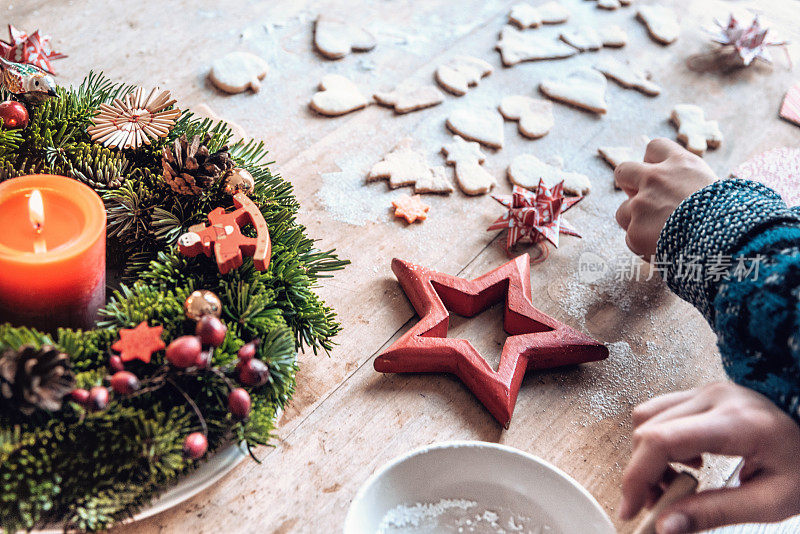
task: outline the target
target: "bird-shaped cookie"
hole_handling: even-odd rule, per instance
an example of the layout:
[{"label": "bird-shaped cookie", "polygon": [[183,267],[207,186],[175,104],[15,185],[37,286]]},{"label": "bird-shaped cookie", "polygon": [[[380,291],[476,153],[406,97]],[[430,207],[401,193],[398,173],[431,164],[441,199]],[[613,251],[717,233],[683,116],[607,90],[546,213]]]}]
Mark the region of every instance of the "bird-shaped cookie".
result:
[{"label": "bird-shaped cookie", "polygon": [[48,74],[43,70],[33,65],[12,62],[0,57],[0,70],[2,74],[2,87],[12,93],[21,97],[31,103],[39,103],[49,98],[57,95],[55,82],[52,76]]}]

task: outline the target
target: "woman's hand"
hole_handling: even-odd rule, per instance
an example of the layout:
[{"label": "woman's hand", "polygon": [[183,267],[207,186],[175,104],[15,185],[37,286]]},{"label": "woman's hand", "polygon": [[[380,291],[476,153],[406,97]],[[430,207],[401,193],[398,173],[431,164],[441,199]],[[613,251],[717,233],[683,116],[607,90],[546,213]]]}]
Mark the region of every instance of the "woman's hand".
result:
[{"label": "woman's hand", "polygon": [[668,472],[669,462],[697,464],[702,452],[744,457],[744,464],[740,474],[741,486],[736,488],[708,490],[684,498],[669,506],[659,517],[657,527],[658,534],[680,534],[700,531],[728,524],[751,522],[774,522],[800,513],[800,427],[784,412],[765,397],[749,389],[729,383],[716,383],[698,389],[668,394],[655,398],[636,407],[633,413],[633,452],[623,478],[623,497],[619,512],[620,519],[631,519],[644,505],[652,505],[661,493],[661,482]]},{"label": "woman's hand", "polygon": [[617,166],[614,173],[617,185],[625,191],[629,198],[620,205],[616,214],[616,218],[621,227],[626,230],[626,241],[630,249],[649,262],[655,253],[659,235],[668,218],[681,202],[691,194],[715,181],[716,177],[711,169],[702,159],[686,150],[673,141],[661,138],[653,140],[648,144],[643,163],[633,162],[625,162]]}]

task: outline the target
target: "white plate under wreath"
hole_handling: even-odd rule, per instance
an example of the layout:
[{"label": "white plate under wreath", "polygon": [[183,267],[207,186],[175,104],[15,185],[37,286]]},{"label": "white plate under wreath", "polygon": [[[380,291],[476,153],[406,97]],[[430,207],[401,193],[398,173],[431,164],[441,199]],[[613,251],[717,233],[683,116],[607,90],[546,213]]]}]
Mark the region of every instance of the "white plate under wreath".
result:
[{"label": "white plate under wreath", "polygon": [[[215,484],[249,456],[245,443],[228,445],[210,456],[207,461],[168,489],[154,498],[149,504],[132,517],[120,522],[120,524],[129,524],[149,518],[172,508],[192,498]],[[51,529],[35,530],[32,534],[63,534],[63,529]],[[276,412],[274,419],[277,425],[284,411],[279,408]]]}]

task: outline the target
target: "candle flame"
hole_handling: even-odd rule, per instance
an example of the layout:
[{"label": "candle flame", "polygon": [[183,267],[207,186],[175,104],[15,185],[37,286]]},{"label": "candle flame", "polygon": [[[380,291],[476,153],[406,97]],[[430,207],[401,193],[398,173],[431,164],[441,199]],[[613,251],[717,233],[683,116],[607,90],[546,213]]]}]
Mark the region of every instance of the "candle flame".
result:
[{"label": "candle flame", "polygon": [[29,215],[30,221],[37,233],[41,232],[42,227],[45,219],[42,196],[39,190],[33,190],[29,199]]},{"label": "candle flame", "polygon": [[47,251],[46,243],[44,238],[41,234],[45,219],[42,195],[39,190],[33,190],[29,199],[29,219],[35,231],[38,235],[34,241],[34,251],[37,253],[43,253]]}]

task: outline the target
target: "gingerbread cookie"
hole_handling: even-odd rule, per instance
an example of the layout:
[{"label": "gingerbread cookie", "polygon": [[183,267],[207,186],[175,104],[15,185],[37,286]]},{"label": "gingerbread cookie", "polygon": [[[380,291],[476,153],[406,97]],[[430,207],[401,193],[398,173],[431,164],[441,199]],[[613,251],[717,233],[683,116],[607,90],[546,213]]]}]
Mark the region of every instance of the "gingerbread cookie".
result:
[{"label": "gingerbread cookie", "polygon": [[481,152],[479,143],[465,141],[462,137],[457,135],[453,137],[453,142],[442,146],[442,152],[446,157],[447,164],[454,166],[454,173],[459,186],[464,193],[470,195],[486,194],[496,183],[495,178],[480,165],[485,161],[485,155]]},{"label": "gingerbread cookie", "polygon": [[674,42],[678,39],[680,32],[680,26],[677,20],[676,14],[673,9],[659,5],[645,5],[638,8],[637,17],[646,27],[652,39],[661,44],[668,45]]},{"label": "gingerbread cookie", "polygon": [[363,95],[355,84],[343,76],[335,74],[329,74],[324,76],[319,85],[320,91],[313,96],[309,106],[319,113],[328,116],[339,116],[363,108],[368,104],[368,99]]},{"label": "gingerbread cookie", "polygon": [[453,191],[453,187],[445,175],[443,166],[432,167],[427,162],[424,154],[417,150],[412,149],[413,142],[412,138],[403,138],[394,149],[385,156],[383,160],[373,165],[367,177],[367,182],[384,179],[388,179],[389,187],[393,189],[405,186],[414,185],[414,193],[449,193]]},{"label": "gingerbread cookie", "polygon": [[678,140],[685,145],[688,150],[698,155],[702,156],[708,148],[718,148],[723,140],[723,135],[719,128],[718,121],[706,120],[704,111],[699,106],[688,104],[679,104],[674,107],[670,119],[678,129]]},{"label": "gingerbread cookie", "polygon": [[219,89],[228,93],[240,93],[249,89],[255,92],[259,92],[261,85],[260,81],[267,75],[268,66],[265,60],[253,54],[245,52],[232,52],[213,62],[209,75],[210,81]]},{"label": "gingerbread cookie", "polygon": [[614,25],[610,25],[597,30],[590,26],[582,26],[566,30],[560,35],[560,39],[582,52],[599,50],[603,47],[611,47],[618,48],[627,45],[627,34],[621,27]]},{"label": "gingerbread cookie", "polygon": [[800,125],[800,81],[791,86],[787,92],[782,103],[779,113],[779,116],[784,119],[797,125]]},{"label": "gingerbread cookie", "polygon": [[500,52],[502,61],[505,66],[512,66],[524,61],[532,61],[550,59],[560,59],[570,57],[578,53],[576,49],[561,41],[530,32],[525,33],[512,26],[506,26],[501,30],[500,38],[495,48]]},{"label": "gingerbread cookie", "polygon": [[504,97],[498,109],[506,120],[518,121],[518,129],[522,135],[534,139],[542,137],[548,133],[554,125],[553,106],[550,101],[517,95]]},{"label": "gingerbread cookie", "polygon": [[400,218],[404,218],[409,225],[417,221],[424,221],[427,217],[430,206],[424,203],[419,195],[410,196],[405,194],[392,202],[395,217]]},{"label": "gingerbread cookie", "polygon": [[370,32],[333,18],[321,15],[316,20],[314,30],[314,44],[319,53],[329,59],[340,59],[352,52],[364,52],[372,50],[376,45],[375,37]]},{"label": "gingerbread cookie", "polygon": [[494,71],[490,64],[483,60],[469,56],[461,55],[452,58],[444,64],[438,67],[435,74],[435,78],[442,88],[455,95],[462,96],[467,93],[469,87],[473,87],[477,86],[481,78],[488,76]]},{"label": "gingerbread cookie", "polygon": [[498,149],[502,148],[504,140],[503,119],[497,112],[491,109],[484,109],[460,108],[451,113],[446,122],[447,127],[454,133],[458,134],[466,139],[471,140],[492,148]]},{"label": "gingerbread cookie", "polygon": [[598,8],[603,9],[610,10],[614,10],[618,9],[623,6],[629,6],[632,2],[632,0],[597,0],[597,4]]},{"label": "gingerbread cookie", "polygon": [[608,111],[605,96],[607,83],[604,75],[592,69],[584,68],[575,71],[560,79],[546,79],[541,82],[539,88],[541,92],[550,98],[589,111],[599,114],[604,114]]},{"label": "gingerbread cookie", "polygon": [[570,12],[557,1],[552,1],[537,7],[534,7],[526,3],[520,3],[513,5],[509,17],[509,21],[520,27],[521,29],[538,27],[542,24],[557,24],[566,22],[569,18]]},{"label": "gingerbread cookie", "polygon": [[507,171],[508,178],[511,183],[530,190],[535,190],[538,186],[541,179],[546,187],[551,188],[563,180],[564,192],[574,195],[584,195],[590,192],[591,184],[588,178],[582,174],[564,171],[560,168],[544,162],[531,154],[522,154],[513,159]]},{"label": "gingerbread cookie", "polygon": [[598,147],[598,155],[614,169],[623,162],[632,161],[636,160],[633,154],[633,150],[631,147],[623,146],[607,146],[603,147]]},{"label": "gingerbread cookie", "polygon": [[440,104],[444,101],[444,95],[434,86],[428,85],[418,87],[400,90],[400,88],[390,92],[380,93],[375,93],[374,98],[379,104],[384,106],[393,107],[396,113],[402,114],[434,106]]},{"label": "gingerbread cookie", "polygon": [[649,96],[656,96],[660,94],[661,88],[650,80],[645,74],[624,63],[612,57],[604,57],[593,67],[607,77],[615,81],[623,87],[635,89]]}]

